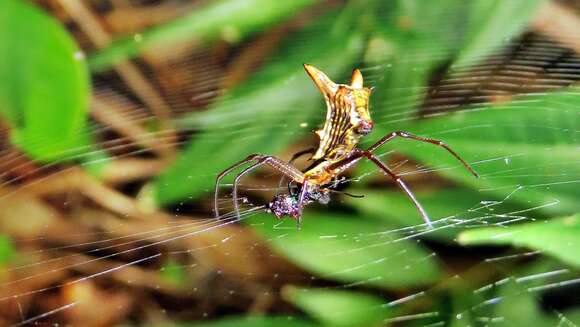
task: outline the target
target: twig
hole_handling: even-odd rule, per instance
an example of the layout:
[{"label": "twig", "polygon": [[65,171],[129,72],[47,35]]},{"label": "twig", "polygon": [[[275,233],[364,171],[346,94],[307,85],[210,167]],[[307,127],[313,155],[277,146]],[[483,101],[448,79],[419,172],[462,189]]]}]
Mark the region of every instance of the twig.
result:
[{"label": "twig", "polygon": [[[166,139],[162,141],[152,133],[148,131],[125,113],[122,107],[124,103],[114,95],[109,94],[105,97],[97,94],[93,96],[92,107],[92,115],[94,119],[110,127],[122,135],[127,137],[143,147],[151,150],[161,156],[167,156],[172,154],[172,147],[171,136],[168,143]],[[165,138],[165,133],[163,133]]]}]

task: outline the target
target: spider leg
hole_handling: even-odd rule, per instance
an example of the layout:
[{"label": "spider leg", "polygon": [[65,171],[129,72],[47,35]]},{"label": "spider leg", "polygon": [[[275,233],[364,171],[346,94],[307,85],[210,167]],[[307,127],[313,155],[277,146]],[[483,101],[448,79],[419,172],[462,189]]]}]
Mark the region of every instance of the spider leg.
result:
[{"label": "spider leg", "polygon": [[310,154],[314,153],[316,149],[314,148],[310,148],[298,152],[294,154],[288,162],[289,163],[291,164],[292,163],[297,159],[302,156],[306,154]]},{"label": "spider leg", "polygon": [[261,158],[255,163],[241,171],[235,178],[233,186],[232,196],[233,200],[234,210],[235,211],[237,220],[240,220],[239,206],[238,202],[237,189],[239,182],[243,176],[265,164],[267,159],[268,158]]},{"label": "spider leg", "polygon": [[297,217],[296,216],[297,222],[297,229],[299,230],[301,229],[302,217],[302,209],[307,192],[309,183],[305,180],[302,185],[299,196],[298,200],[297,205],[299,211]]},{"label": "spider leg", "polygon": [[214,210],[216,217],[219,217],[218,204],[217,202],[220,182],[222,178],[237,168],[247,163],[257,160],[258,161],[245,169],[236,176],[234,183],[233,193],[234,206],[238,220],[239,218],[239,214],[237,198],[237,186],[241,178],[246,174],[264,164],[269,166],[296,182],[301,182],[304,178],[303,174],[297,168],[275,157],[258,154],[253,154],[224,170],[217,176],[216,181],[214,200]]},{"label": "spider leg", "polygon": [[355,164],[360,158],[365,157],[368,159],[381,169],[385,174],[389,175],[406,194],[411,200],[425,222],[429,228],[433,228],[432,223],[427,213],[403,180],[389,168],[377,157],[371,152],[358,149],[355,149],[353,155],[342,160],[328,167],[332,169],[342,170]]},{"label": "spider leg", "polygon": [[[307,148],[309,149],[302,150],[293,154],[291,158],[288,162],[288,164],[293,164],[294,161],[302,156],[306,154],[312,154],[317,149],[313,148]],[[278,188],[281,188],[284,177],[281,177],[280,182],[279,180]],[[290,185],[288,185],[289,190],[290,192]]]},{"label": "spider leg", "polygon": [[355,198],[364,198],[365,196],[363,195],[355,194],[343,191],[333,190],[334,189],[329,189],[330,192],[334,193],[343,194],[350,197]]},{"label": "spider leg", "polygon": [[217,175],[214,193],[214,213],[216,218],[220,217],[219,216],[218,202],[219,190],[220,183],[223,177],[230,173],[230,172],[243,165],[247,163],[257,159],[260,155],[251,155],[227,168],[219,174]]},{"label": "spider leg", "polygon": [[291,181],[289,181],[287,185],[288,189],[288,194],[292,195],[290,196],[295,196],[296,194],[296,189],[299,187]]},{"label": "spider leg", "polygon": [[446,150],[458,160],[462,163],[464,167],[476,177],[480,177],[471,166],[465,161],[453,150],[446,144],[442,141],[434,139],[426,138],[414,135],[410,133],[402,131],[396,131],[390,133],[371,146],[365,151],[371,152],[375,151],[379,147],[384,144],[392,140],[397,137],[401,137],[404,138],[432,144],[443,148]]},{"label": "spider leg", "polygon": [[433,228],[432,223],[427,213],[403,180],[389,168],[378,158],[375,155],[368,151],[361,151],[360,154],[370,160],[384,172],[390,176],[407,195],[411,200],[429,228]]}]

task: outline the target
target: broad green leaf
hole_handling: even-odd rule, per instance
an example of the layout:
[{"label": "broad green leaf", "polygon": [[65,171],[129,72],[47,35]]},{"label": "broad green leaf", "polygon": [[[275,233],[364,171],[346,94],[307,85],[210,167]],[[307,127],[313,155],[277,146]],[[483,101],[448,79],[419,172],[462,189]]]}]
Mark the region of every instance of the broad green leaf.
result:
[{"label": "broad green leaf", "polygon": [[286,317],[282,316],[233,316],[235,317],[230,317],[208,322],[194,323],[183,323],[168,325],[160,325],[166,327],[315,327],[320,325],[313,322],[290,316]]},{"label": "broad green leaf", "polygon": [[468,22],[465,35],[462,43],[461,50],[454,64],[457,67],[463,67],[482,60],[486,56],[497,50],[504,43],[509,42],[511,38],[519,35],[542,4],[546,2],[545,0],[512,0],[508,1],[496,0],[476,0],[471,3]]},{"label": "broad green leaf", "polygon": [[0,234],[0,265],[1,265],[8,262],[12,259],[15,254],[15,250],[10,239],[7,235]]},{"label": "broad green leaf", "polygon": [[[435,228],[432,232],[425,234],[425,237],[448,242],[455,242],[455,238],[459,232],[468,227],[487,221],[494,221],[496,216],[510,215],[518,209],[512,205],[502,202],[501,199],[485,198],[478,192],[467,189],[452,188],[448,189],[434,190],[427,192],[414,192],[417,198],[428,214],[434,224]],[[393,191],[368,191],[364,190],[352,191],[358,194],[364,194],[364,198],[347,198],[348,203],[357,208],[366,216],[378,218],[393,222],[400,227],[405,227],[417,225],[424,223],[417,210],[406,194],[397,189]]]},{"label": "broad green leaf", "polygon": [[268,242],[272,248],[300,266],[323,279],[330,279],[346,282],[359,282],[385,288],[397,288],[424,285],[436,281],[440,274],[436,260],[419,244],[417,239],[405,239],[392,231],[390,227],[375,220],[366,220],[356,216],[322,213],[317,214],[307,209],[303,217],[303,225],[301,230],[297,230],[294,221],[285,220],[283,226],[271,215],[258,215],[249,219],[252,225]]},{"label": "broad green leaf", "polygon": [[313,117],[320,119],[325,115],[324,100],[302,68],[304,62],[315,64],[333,78],[339,80],[341,72],[349,71],[353,62],[360,51],[361,43],[360,35],[353,30],[345,36],[343,28],[336,33],[332,32],[334,17],[328,15],[292,37],[263,69],[243,84],[212,105],[207,112],[189,119],[189,123],[203,128],[203,132],[195,136],[182,155],[155,183],[155,194],[159,203],[165,204],[196,196],[213,188],[215,177],[221,170],[253,153],[261,153],[274,154],[282,148],[311,130],[312,126],[305,130],[303,126],[308,126]]},{"label": "broad green leaf", "polygon": [[[508,103],[473,108],[439,117],[400,124],[397,128],[419,135],[443,140],[466,160],[471,163],[482,177],[478,179],[473,177],[450,155],[444,150],[433,145],[410,140],[398,140],[385,145],[375,152],[379,154],[391,149],[404,153],[435,169],[438,173],[475,188],[480,192],[483,200],[487,198],[506,198],[524,205],[530,214],[537,212],[553,215],[565,215],[577,212],[580,208],[576,181],[580,175],[580,152],[577,147],[578,137],[576,130],[579,123],[579,113],[580,93],[576,88],[553,93],[522,96]],[[387,134],[390,130],[382,130],[381,133]]]},{"label": "broad green leaf", "polygon": [[88,135],[83,131],[87,119],[89,95],[89,79],[85,60],[71,37],[59,22],[45,14],[26,1],[14,0],[5,0],[0,3],[0,43],[2,47],[0,54],[0,113],[11,125],[11,141],[35,159],[45,161],[63,159],[81,150],[87,143]]},{"label": "broad green leaf", "polygon": [[161,49],[189,40],[194,40],[200,42],[211,42],[220,38],[232,42],[237,42],[246,38],[256,32],[287,19],[305,7],[314,4],[317,0],[296,0],[288,1],[252,0],[218,0],[208,2],[205,6],[194,9],[191,13],[162,25],[150,29],[138,34],[119,39],[110,46],[96,53],[88,59],[92,70],[97,71],[105,70],[118,62],[138,55],[145,50]]},{"label": "broad green leaf", "polygon": [[475,229],[463,232],[459,237],[459,243],[466,245],[511,245],[519,247],[524,247],[539,250],[549,255],[557,258],[573,266],[580,267],[580,256],[577,255],[580,248],[580,215],[575,215],[570,217],[560,218],[523,224],[507,228],[499,227]]},{"label": "broad green leaf", "polygon": [[292,287],[287,287],[283,289],[283,297],[288,301],[300,308],[314,318],[324,324],[330,326],[383,326],[383,320],[389,316],[389,311],[385,306],[383,300],[372,295],[353,291],[325,289],[308,289]]}]

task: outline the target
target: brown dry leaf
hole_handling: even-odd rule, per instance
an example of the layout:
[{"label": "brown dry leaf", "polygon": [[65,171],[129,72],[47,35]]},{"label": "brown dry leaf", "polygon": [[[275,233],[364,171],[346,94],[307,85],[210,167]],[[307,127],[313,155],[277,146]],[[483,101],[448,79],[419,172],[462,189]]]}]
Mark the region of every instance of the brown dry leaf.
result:
[{"label": "brown dry leaf", "polygon": [[73,236],[82,232],[78,227],[71,224],[54,208],[39,198],[28,194],[24,192],[17,192],[9,193],[5,190],[0,201],[0,232],[7,234],[15,238],[31,239],[38,238],[49,238],[56,241],[77,242],[82,241],[82,238],[76,240]]},{"label": "brown dry leaf", "polygon": [[100,289],[93,280],[84,280],[84,281],[67,285],[62,290],[63,300],[65,304],[71,304],[70,309],[64,310],[63,313],[71,324],[77,326],[97,327],[106,326],[111,326],[123,320],[132,307],[134,300],[128,293],[121,291],[113,292]]}]

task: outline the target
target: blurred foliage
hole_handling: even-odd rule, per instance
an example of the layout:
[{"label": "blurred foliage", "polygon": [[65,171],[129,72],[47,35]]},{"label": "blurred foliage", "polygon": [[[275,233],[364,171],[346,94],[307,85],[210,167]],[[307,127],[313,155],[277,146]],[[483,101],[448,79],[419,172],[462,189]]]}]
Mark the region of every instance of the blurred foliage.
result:
[{"label": "blurred foliage", "polygon": [[[478,0],[469,2],[467,26],[463,29],[464,33],[459,54],[454,61],[454,65],[459,67],[472,64],[476,61],[481,60],[484,56],[497,49],[500,45],[505,43],[518,34],[528,23],[529,18],[538,10],[540,4],[545,3],[545,0],[518,0],[506,2],[501,0]],[[459,16],[458,19],[465,18]]]},{"label": "blurred foliage", "polygon": [[163,49],[164,45],[193,39],[199,42],[209,42],[221,39],[234,43],[247,38],[255,32],[282,21],[307,6],[317,2],[315,0],[272,1],[268,0],[218,0],[213,1],[185,16],[158,27],[139,33],[138,38],[133,35],[116,41],[114,44],[91,56],[89,60],[92,70],[97,71],[103,70],[108,68],[124,59],[136,56],[142,51],[159,49]]},{"label": "blurred foliage", "polygon": [[[423,237],[440,246],[477,245],[506,245],[540,250],[575,269],[580,265],[578,217],[554,218],[579,212],[577,184],[567,182],[580,174],[577,133],[580,90],[572,88],[544,94],[526,95],[433,117],[424,117],[420,109],[434,76],[476,64],[502,47],[509,40],[519,36],[542,1],[499,1],[483,0],[405,1],[351,0],[341,9],[333,9],[288,34],[277,51],[245,81],[216,99],[203,111],[196,111],[177,119],[178,126],[197,131],[174,162],[150,183],[157,207],[203,198],[213,187],[215,174],[253,152],[277,154],[306,135],[305,126],[313,127],[323,119],[323,100],[301,68],[302,63],[315,64],[337,81],[343,81],[354,66],[373,67],[367,71],[375,77],[372,109],[377,125],[369,139],[374,140],[395,129],[443,139],[474,165],[484,178],[474,179],[448,154],[430,144],[407,146],[397,141],[397,150],[417,162],[435,168],[448,185],[419,193],[420,200],[434,217],[442,217],[433,232],[416,227],[420,218],[406,196],[390,190],[374,190],[365,182],[356,185],[367,198],[346,200],[338,210],[307,211],[302,230],[296,230],[293,221],[276,222],[271,215],[262,214],[243,219],[270,248],[319,280],[344,286],[365,285],[365,290],[318,289],[287,286],[282,297],[313,320],[304,320],[294,317],[234,317],[194,326],[379,326],[392,312],[383,298],[370,292],[397,292],[406,294],[417,288],[440,287],[450,277],[441,260],[421,241]],[[0,4],[0,26],[4,47],[0,54],[0,112],[11,127],[12,143],[36,160],[57,162],[87,149],[90,132],[85,129],[88,111],[89,85],[86,64],[80,51],[61,24],[24,1],[6,0]],[[184,16],[133,36],[121,38],[89,56],[92,71],[105,71],[118,62],[175,43],[192,40],[208,45],[222,39],[234,44],[270,27],[287,22],[292,16],[317,1],[224,0],[211,2]],[[478,316],[505,316],[518,325],[550,325],[556,321],[539,311],[538,297],[521,289],[517,283],[507,283],[490,295],[512,299]],[[448,315],[451,326],[474,325],[474,305],[483,303],[469,287],[452,285],[434,306]],[[500,218],[518,218],[517,213],[531,209],[538,221],[510,227],[464,229],[466,220],[476,227]],[[187,284],[186,270],[176,262],[167,261],[160,272],[162,279],[176,285]],[[0,263],[6,262],[14,253],[10,241],[2,235],[0,239]],[[544,176],[556,176],[565,163],[566,175],[549,185],[543,185]],[[375,171],[361,165],[356,174]],[[483,166],[476,161],[497,157]]]},{"label": "blurred foliage", "polygon": [[35,159],[42,161],[50,161],[64,159],[87,150],[88,136],[84,130],[88,113],[89,89],[89,77],[84,56],[67,32],[59,22],[24,1],[16,0],[0,1],[0,39],[3,47],[0,53],[0,112],[10,124],[12,142]]},{"label": "blurred foliage", "polygon": [[248,317],[236,317],[226,318],[222,320],[213,322],[194,324],[185,324],[169,325],[172,327],[224,327],[315,327],[319,325],[311,321],[290,317],[260,317],[258,316],[254,317],[250,316]]},{"label": "blurred foliage", "polygon": [[[531,264],[516,268],[514,277],[501,284],[494,287],[486,291],[490,294],[502,299],[498,304],[493,313],[506,319],[515,325],[522,326],[542,326],[573,325],[573,322],[577,322],[580,315],[580,310],[574,309],[561,312],[557,315],[547,314],[546,310],[542,306],[542,302],[538,300],[534,293],[546,287],[545,281],[528,277],[542,275],[547,271],[557,271],[559,264],[549,259],[543,259]],[[573,279],[574,273],[567,273]]]},{"label": "blurred foliage", "polygon": [[[442,138],[463,156],[472,160],[487,158],[502,158],[490,164],[482,165],[475,164],[475,168],[484,178],[475,179],[461,167],[459,163],[442,149],[438,149],[428,144],[413,147],[399,146],[397,150],[416,158],[422,162],[435,162],[439,165],[454,168],[442,170],[442,174],[463,184],[472,186],[502,199],[512,192],[510,199],[528,205],[546,205],[558,199],[558,205],[547,206],[541,209],[552,214],[569,214],[579,211],[577,186],[565,182],[569,177],[563,176],[550,185],[543,186],[544,176],[557,173],[562,165],[566,166],[567,173],[573,176],[580,174],[580,166],[565,164],[580,160],[574,127],[577,123],[577,112],[573,109],[580,100],[580,94],[574,89],[548,94],[523,96],[505,104],[496,104],[412,123],[402,123],[399,127],[403,130],[410,130],[421,135],[429,135],[433,137]],[[507,167],[512,171],[519,171],[518,175],[501,175],[496,172]],[[513,192],[513,184],[520,185],[520,189]],[[441,134],[441,126],[445,126],[446,132]],[[426,147],[434,148],[427,152]]]},{"label": "blurred foliage", "polygon": [[342,290],[322,289],[307,289],[292,287],[288,287],[283,290],[283,297],[293,303],[313,317],[320,321],[323,325],[334,326],[382,326],[383,322],[389,315],[389,310],[384,304],[382,299],[372,296],[368,294]]},{"label": "blurred foliage", "polygon": [[399,234],[384,232],[390,230],[392,226],[375,221],[352,217],[340,214],[318,213],[308,214],[308,220],[300,230],[296,230],[294,221],[285,221],[281,224],[275,220],[267,219],[269,215],[257,215],[246,220],[267,239],[272,248],[318,276],[328,279],[333,279],[345,282],[355,282],[364,280],[367,284],[387,288],[403,288],[429,284],[439,279],[440,273],[437,262],[432,256],[415,241],[399,239]]},{"label": "blurred foliage", "polygon": [[577,254],[577,250],[580,249],[580,219],[579,215],[562,218],[556,218],[545,221],[539,221],[510,228],[508,231],[501,227],[485,228],[462,232],[458,239],[461,244],[470,245],[484,244],[505,245],[511,245],[531,248],[553,256],[573,266],[580,267],[580,258]]},{"label": "blurred foliage", "polygon": [[[441,217],[439,221],[435,221],[435,230],[423,236],[427,238],[454,245],[458,234],[463,230],[464,226],[476,222],[483,217],[492,217],[510,213],[519,208],[512,203],[507,202],[491,201],[487,203],[481,203],[481,194],[475,190],[460,188],[450,188],[421,193],[421,203],[429,214],[433,217]],[[348,203],[362,212],[365,216],[376,218],[393,223],[400,228],[417,224],[418,218],[416,208],[410,204],[408,196],[399,191],[364,191],[364,199],[348,198]],[[461,218],[456,223],[452,221],[457,218]]]},{"label": "blurred foliage", "polygon": [[433,74],[445,64],[452,63],[451,67],[459,68],[469,64],[475,64],[494,52],[511,38],[518,35],[542,1],[531,1],[523,0],[511,1],[508,6],[501,0],[464,1],[458,0],[446,0],[434,2],[400,0],[395,2],[376,2],[377,7],[373,16],[375,27],[369,34],[370,39],[364,60],[368,65],[381,64],[381,78],[373,95],[374,110],[382,114],[389,114],[396,120],[415,117],[423,98],[423,92]]}]

